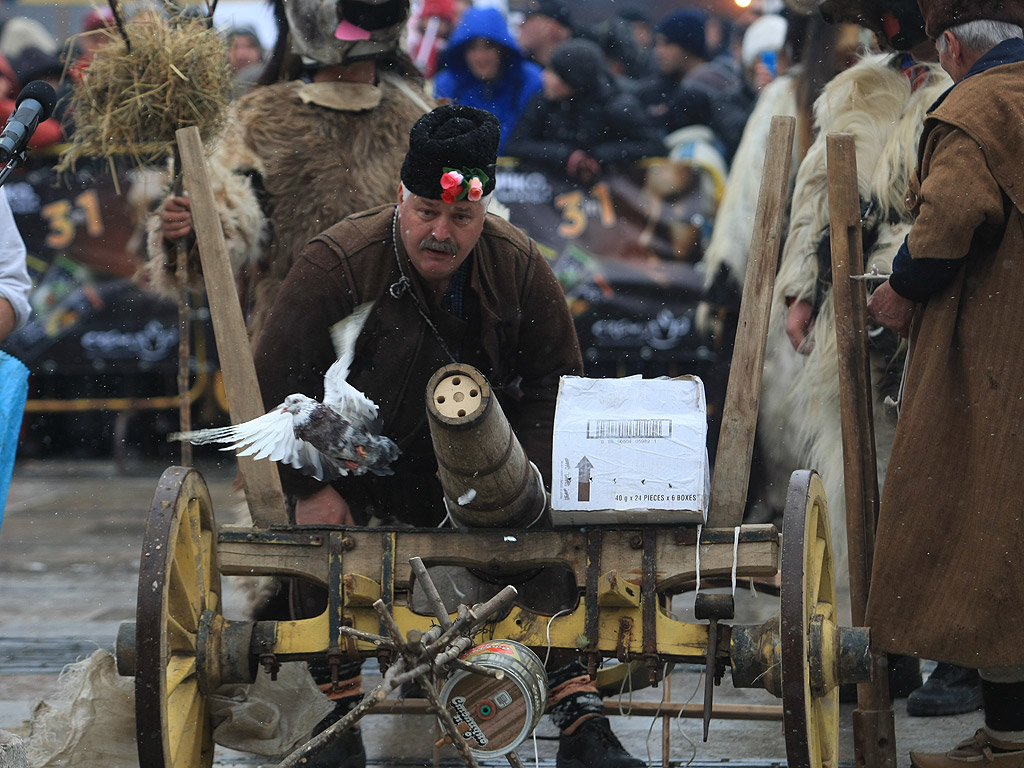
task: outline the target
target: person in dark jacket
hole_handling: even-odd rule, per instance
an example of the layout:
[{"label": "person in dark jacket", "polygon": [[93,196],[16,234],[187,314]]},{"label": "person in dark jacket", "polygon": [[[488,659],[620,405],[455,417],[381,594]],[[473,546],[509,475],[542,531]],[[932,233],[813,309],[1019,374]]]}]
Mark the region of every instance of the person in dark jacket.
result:
[{"label": "person in dark jacket", "polygon": [[[420,526],[437,526],[446,514],[423,396],[431,376],[443,365],[458,362],[474,365],[487,377],[526,453],[549,483],[554,412],[560,376],[581,374],[583,364],[571,317],[557,279],[528,235],[486,210],[495,185],[499,123],[485,111],[461,105],[443,105],[422,116],[413,127],[400,176],[397,204],[377,207],[345,218],[305,245],[277,296],[273,316],[258,340],[254,361],[266,403],[279,403],[283,392],[323,392],[323,376],[335,359],[328,329],[366,301],[375,304],[356,345],[349,382],[377,403],[385,432],[402,447],[391,477],[346,476],[327,485],[280,465],[283,490],[296,497],[296,524],[366,524],[374,512]],[[549,659],[547,710],[560,733],[555,768],[643,768],[644,762],[629,755],[612,732],[597,687],[573,652],[566,659]],[[358,700],[360,661],[334,667],[330,688],[347,693],[335,706],[344,712]],[[314,587],[306,604],[303,615],[320,615],[326,608],[326,590]],[[335,760],[329,767],[358,768],[359,762]]]},{"label": "person in dark jacket", "polygon": [[500,11],[495,8],[471,8],[465,14],[455,31],[443,56],[443,67],[435,79],[435,97],[451,99],[454,103],[485,109],[496,116],[501,124],[500,154],[527,104],[542,89],[541,66],[525,60]]},{"label": "person in dark jacket", "polygon": [[599,176],[604,169],[620,164],[632,163],[645,157],[664,156],[666,150],[658,131],[645,120],[642,106],[634,97],[619,90],[606,69],[602,50],[592,41],[573,39],[561,44],[552,52],[550,65],[543,72],[544,89],[526,110],[506,146],[506,154],[542,165],[552,172],[563,171],[572,180],[588,183]]},{"label": "person in dark jacket", "polygon": [[656,29],[655,56],[660,74],[640,89],[637,94],[652,120],[656,120],[667,133],[692,123],[689,111],[690,104],[701,105],[706,100],[711,106],[711,128],[723,144],[727,160],[731,161],[754,103],[754,92],[744,81],[740,72],[720,57],[712,60],[706,41],[706,14],[696,9],[689,8],[675,12],[660,22]]}]

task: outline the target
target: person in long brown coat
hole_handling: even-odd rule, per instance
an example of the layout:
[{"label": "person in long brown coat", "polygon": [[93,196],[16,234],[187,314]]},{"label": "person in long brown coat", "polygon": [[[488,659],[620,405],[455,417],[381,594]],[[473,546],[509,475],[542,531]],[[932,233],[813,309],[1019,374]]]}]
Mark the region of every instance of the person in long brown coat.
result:
[{"label": "person in long brown coat", "polygon": [[1018,306],[1024,293],[1024,74],[1024,2],[920,0],[929,35],[937,39],[941,63],[956,83],[929,110],[906,203],[918,217],[893,263],[893,273],[868,302],[871,319],[910,338],[906,382],[881,505],[867,614],[875,649],[980,668],[986,726],[945,754],[911,754],[912,765],[922,768],[966,766],[1024,766],[1024,503],[1019,488],[1024,456],[1024,350],[1019,341],[1024,329]]}]

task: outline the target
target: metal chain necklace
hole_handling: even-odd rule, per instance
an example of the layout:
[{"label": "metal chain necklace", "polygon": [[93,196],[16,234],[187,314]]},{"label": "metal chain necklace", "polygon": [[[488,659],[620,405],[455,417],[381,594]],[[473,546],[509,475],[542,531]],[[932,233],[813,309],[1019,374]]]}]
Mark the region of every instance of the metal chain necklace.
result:
[{"label": "metal chain necklace", "polygon": [[400,276],[399,280],[392,284],[388,290],[390,296],[395,299],[399,299],[404,293],[408,293],[420,315],[431,331],[444,352],[452,363],[458,362],[424,308],[412,287],[411,281],[404,271],[401,261],[397,243],[398,206],[396,205],[392,221],[392,231],[393,251]]}]

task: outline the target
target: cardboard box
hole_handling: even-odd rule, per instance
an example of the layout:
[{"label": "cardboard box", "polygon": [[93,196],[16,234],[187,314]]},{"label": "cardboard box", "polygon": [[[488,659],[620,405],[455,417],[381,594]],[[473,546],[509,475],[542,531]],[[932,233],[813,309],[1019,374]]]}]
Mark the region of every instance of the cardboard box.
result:
[{"label": "cardboard box", "polygon": [[635,376],[618,379],[592,379],[568,377],[561,378],[554,422],[552,488],[553,523],[559,525],[632,524],[641,523],[703,523],[706,519],[710,482],[707,442],[706,398],[702,381],[693,375],[672,379],[645,379]]}]

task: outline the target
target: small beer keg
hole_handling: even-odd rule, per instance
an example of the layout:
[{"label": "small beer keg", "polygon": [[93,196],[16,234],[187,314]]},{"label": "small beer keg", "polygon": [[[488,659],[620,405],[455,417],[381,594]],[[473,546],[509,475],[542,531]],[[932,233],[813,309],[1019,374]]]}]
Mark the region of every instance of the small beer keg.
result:
[{"label": "small beer keg", "polygon": [[488,642],[469,649],[460,658],[486,668],[503,671],[504,677],[499,680],[464,670],[457,670],[443,686],[440,697],[474,756],[481,758],[502,756],[514,749],[525,740],[538,724],[545,710],[548,690],[547,674],[541,661],[528,647],[514,641],[502,640]]}]

